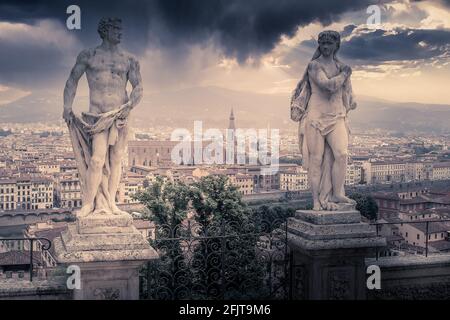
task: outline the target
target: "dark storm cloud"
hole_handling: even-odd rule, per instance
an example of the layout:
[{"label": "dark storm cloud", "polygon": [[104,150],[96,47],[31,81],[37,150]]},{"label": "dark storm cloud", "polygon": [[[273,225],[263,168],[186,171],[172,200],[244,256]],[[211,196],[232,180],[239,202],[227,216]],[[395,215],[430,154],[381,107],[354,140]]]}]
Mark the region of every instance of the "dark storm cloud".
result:
[{"label": "dark storm cloud", "polygon": [[317,20],[326,26],[337,19],[338,15],[349,10],[356,10],[367,7],[372,1],[333,1],[329,0],[323,1],[313,0],[309,1],[287,0],[276,1],[272,0],[225,0],[209,1],[199,0],[185,1],[181,0],[175,1],[161,1],[152,1],[152,10],[157,13],[152,18],[156,19],[164,31],[159,39],[163,46],[169,47],[178,43],[202,42],[206,39],[213,39],[226,55],[236,57],[241,62],[252,56],[258,56],[271,50],[279,40],[282,35],[293,36],[298,27]]},{"label": "dark storm cloud", "polygon": [[0,4],[0,21],[27,23],[32,25],[43,19],[55,19],[61,23],[61,27],[65,29],[66,20],[69,16],[66,12],[68,6],[74,4],[78,5],[81,10],[81,30],[67,30],[67,33],[77,36],[85,45],[93,45],[99,42],[99,38],[96,30],[99,19],[104,16],[119,17],[123,18],[124,22],[125,42],[128,48],[137,54],[141,53],[147,43],[149,27],[148,12],[148,4],[144,1],[135,0],[119,1],[112,1],[64,0],[52,1],[48,0],[42,1],[20,1],[2,0]]},{"label": "dark storm cloud", "polygon": [[349,36],[353,31],[353,30],[357,28],[357,26],[352,24],[353,25],[349,25],[345,26],[342,32],[340,32],[341,37],[343,38]]},{"label": "dark storm cloud", "polygon": [[[25,87],[48,86],[47,79],[53,79],[60,71],[64,66],[62,63],[64,53],[61,49],[53,44],[47,42],[43,43],[36,39],[27,39],[27,42],[18,42],[13,39],[0,37],[1,46],[0,47],[0,83]],[[35,80],[42,79],[42,82]],[[31,46],[34,50],[29,50]]]},{"label": "dark storm cloud", "polygon": [[388,32],[384,30],[377,30],[367,33],[361,33],[354,36],[347,41],[344,41],[341,47],[340,53],[344,58],[358,61],[361,63],[378,63],[386,61],[415,60],[437,58],[443,55],[450,55],[450,30],[395,29],[395,33]]},{"label": "dark storm cloud", "polygon": [[157,43],[149,43],[167,48],[177,47],[181,44],[202,43],[213,39],[226,55],[236,57],[242,62],[250,56],[257,56],[271,50],[278,41],[281,35],[293,35],[298,27],[314,21],[319,21],[326,25],[337,19],[338,15],[349,10],[363,9],[373,2],[369,0],[345,0],[341,1],[327,0],[320,1],[316,0],[300,1],[296,0],[161,0],[139,1],[135,0],[121,1],[75,1],[71,0],[53,1],[23,1],[19,2],[7,0],[0,5],[0,20],[30,22],[44,18],[54,18],[64,22],[67,17],[65,12],[68,5],[77,4],[81,7],[82,17],[82,30],[77,32],[84,43],[96,40],[94,31],[99,17],[113,15],[123,17],[127,36],[133,44],[133,49],[138,50],[146,47],[149,38]]},{"label": "dark storm cloud", "polygon": [[[43,21],[52,21],[59,32],[79,41],[75,43],[76,49],[72,48],[65,51],[64,48],[48,45],[48,41],[25,41],[21,43],[21,34],[14,39],[3,34],[0,56],[0,83],[33,88],[40,85],[45,86],[51,80],[55,83],[62,83],[75,59],[76,51],[97,45],[100,41],[96,30],[99,19],[104,16],[116,16],[122,18],[124,29],[124,47],[140,57],[147,48],[155,48],[163,51],[167,61],[172,61],[167,68],[178,69],[182,68],[190,45],[201,45],[212,44],[222,53],[229,57],[235,57],[242,63],[250,57],[258,59],[260,55],[270,51],[277,43],[282,35],[293,36],[299,26],[315,21],[326,25],[338,19],[339,14],[352,10],[364,9],[373,0],[345,0],[341,1],[327,0],[159,0],[140,1],[132,0],[90,1],[86,0],[32,1],[20,1],[2,0],[0,4],[0,21],[17,22],[36,27]],[[65,27],[67,17],[66,8],[73,3],[81,7],[81,30],[68,31]],[[50,29],[46,37],[52,38],[53,33]]]},{"label": "dark storm cloud", "polygon": [[[388,61],[396,61],[400,62],[407,61],[414,63],[420,60],[440,59],[438,58],[447,57],[441,61],[444,62],[450,57],[450,30],[442,29],[433,30],[411,29],[397,29],[393,32],[384,30],[355,29],[353,25],[347,25],[340,33],[342,37],[342,41],[338,56],[344,60],[350,62],[352,66],[357,66],[378,65]],[[290,72],[293,76],[297,76],[305,69],[305,62],[309,60],[317,47],[317,40],[311,39],[300,42],[299,46],[293,49],[282,58],[282,63],[292,66]]]},{"label": "dark storm cloud", "polygon": [[[366,65],[382,63],[388,61],[412,61],[416,60],[438,58],[443,56],[450,57],[450,30],[442,29],[433,30],[423,29],[395,29],[394,32],[379,29],[375,30],[364,29],[356,31],[354,35],[345,39],[345,35],[350,35],[349,30],[354,28],[350,25],[345,27],[341,34],[343,38],[338,55],[350,61],[354,64]],[[294,50],[291,54],[286,56],[284,62],[291,64],[305,56],[305,52],[313,52],[317,47],[317,40],[310,39],[302,42],[299,47],[304,50]]]},{"label": "dark storm cloud", "polygon": [[[24,31],[19,27],[14,29],[13,34],[3,31],[0,35],[0,83],[30,89],[36,89],[63,85],[78,52],[85,48],[97,45],[100,41],[99,35],[96,31],[99,19],[104,16],[115,16],[122,17],[124,21],[124,46],[132,52],[138,55],[143,53],[148,39],[148,5],[141,1],[131,0],[121,2],[117,1],[68,1],[64,0],[56,1],[16,1],[2,0],[0,4],[0,22],[21,23],[31,27]],[[68,16],[66,12],[67,6],[77,4],[81,9],[81,30],[68,30],[65,25]],[[52,25],[43,28],[48,32],[40,35],[41,40],[32,34],[43,30],[42,21],[50,21]],[[51,40],[58,34],[58,40],[73,39],[64,44],[59,45]],[[66,48],[67,43],[72,45]]]}]

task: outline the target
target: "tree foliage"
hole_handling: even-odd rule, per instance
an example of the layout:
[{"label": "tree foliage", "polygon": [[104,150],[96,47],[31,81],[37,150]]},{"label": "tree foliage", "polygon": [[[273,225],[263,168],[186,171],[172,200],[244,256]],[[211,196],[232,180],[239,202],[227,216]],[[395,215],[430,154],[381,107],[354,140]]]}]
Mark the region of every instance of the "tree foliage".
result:
[{"label": "tree foliage", "polygon": [[354,200],[356,201],[356,210],[360,211],[361,215],[362,215],[370,220],[376,220],[377,218],[378,210],[378,206],[372,196],[359,193],[354,193],[349,196],[349,197]]},{"label": "tree foliage", "polygon": [[248,219],[246,212],[246,206],[243,202],[240,194],[236,187],[229,183],[228,178],[222,174],[217,176],[207,176],[192,184],[191,192],[191,204],[196,213],[195,220],[205,228],[212,223],[220,223],[236,228],[243,225]]},{"label": "tree foliage", "polygon": [[[160,177],[144,191],[138,193],[133,197],[145,205],[150,212],[148,216],[149,220],[154,222],[155,226],[155,240],[151,240],[151,244],[160,252],[160,259],[158,268],[164,268],[172,275],[172,279],[167,283],[167,290],[174,293],[178,287],[177,283],[186,278],[190,277],[189,271],[185,267],[185,259],[180,241],[170,240],[183,235],[181,226],[183,222],[187,217],[190,199],[190,190],[185,184],[176,182],[164,182]],[[146,268],[151,268],[148,264]]]},{"label": "tree foliage", "polygon": [[[149,219],[156,224],[157,229],[163,226],[169,226],[169,230],[176,230],[182,223],[189,225],[194,224],[194,229],[182,227],[187,233],[157,234],[157,237],[169,236],[170,239],[157,241],[156,246],[166,263],[161,266],[166,274],[170,274],[170,292],[176,292],[181,283],[186,287],[186,278],[192,289],[191,295],[200,298],[251,298],[260,295],[264,276],[264,265],[258,261],[257,243],[259,236],[255,227],[256,219],[253,211],[247,208],[237,188],[231,184],[226,176],[206,176],[189,185],[183,183],[165,182],[160,179],[153,183],[143,192],[138,193],[136,198],[150,210]],[[187,214],[190,210],[193,214],[193,223],[187,220]],[[273,220],[283,214],[275,210]],[[183,236],[189,238],[187,247]],[[178,273],[183,276],[177,278]]]}]

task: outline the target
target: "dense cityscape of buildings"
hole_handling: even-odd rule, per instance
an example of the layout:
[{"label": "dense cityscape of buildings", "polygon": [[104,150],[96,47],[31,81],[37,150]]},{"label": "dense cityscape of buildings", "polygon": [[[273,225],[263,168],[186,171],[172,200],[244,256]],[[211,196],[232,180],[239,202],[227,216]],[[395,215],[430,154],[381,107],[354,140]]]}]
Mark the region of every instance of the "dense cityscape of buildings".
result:
[{"label": "dense cityscape of buildings", "polygon": [[[22,125],[6,125],[3,132],[8,132],[0,141],[0,211],[45,209],[54,208],[75,208],[81,206],[81,192],[77,169],[69,138],[64,126],[42,127],[26,127]],[[296,133],[286,132],[281,140],[280,163],[276,171],[268,175],[262,173],[260,164],[202,164],[174,164],[171,157],[171,151],[178,142],[158,137],[154,139],[130,139],[124,162],[124,169],[116,200],[120,203],[134,203],[132,195],[157,177],[177,181],[191,182],[208,175],[223,174],[229,177],[229,182],[236,186],[243,196],[270,191],[307,191],[309,187],[307,173],[298,161],[300,157],[292,147],[296,145]],[[450,137],[441,136],[421,138],[387,136],[383,134],[368,133],[354,135],[349,149],[349,162],[346,175],[346,185],[400,183],[402,182],[443,180],[450,179],[450,152],[448,148]],[[235,128],[234,116],[230,115],[229,128]],[[152,137],[150,133],[146,135],[141,133],[134,136]]]},{"label": "dense cityscape of buildings", "polygon": [[386,237],[391,250],[389,251],[404,254],[405,252],[414,253],[422,253],[426,250],[431,253],[436,252],[450,252],[450,188],[438,190],[417,189],[404,192],[378,192],[371,194],[378,206],[378,213],[377,222],[381,223],[380,234]]},{"label": "dense cityscape of buildings", "polygon": [[[61,124],[52,126],[15,124],[3,125],[0,141],[0,218],[8,216],[8,223],[0,225],[0,237],[42,236],[53,239],[70,220],[73,209],[82,206],[80,180],[69,137],[65,125]],[[281,131],[280,152],[280,162],[274,174],[263,174],[263,164],[197,164],[173,164],[171,151],[178,142],[169,141],[172,128],[157,131],[147,130],[135,131],[130,139],[124,161],[122,176],[115,200],[122,205],[138,205],[133,195],[143,190],[158,178],[173,181],[182,181],[188,184],[208,175],[227,175],[229,183],[235,186],[245,199],[267,199],[274,194],[294,192],[308,194],[309,187],[307,171],[302,167],[297,148],[297,131]],[[345,185],[350,187],[390,185],[412,182],[450,181],[450,136],[441,135],[421,137],[398,136],[383,132],[354,133],[350,143]],[[388,239],[390,254],[405,254],[422,252],[426,246],[430,252],[450,251],[449,222],[439,222],[450,217],[450,189],[432,190],[423,188],[406,192],[387,191],[371,193],[379,208],[377,222],[384,223],[379,230]],[[9,244],[8,249],[3,242],[0,247],[0,261],[19,261],[26,259],[27,250],[21,242]],[[136,216],[135,225],[147,237],[152,237],[152,223]],[[38,264],[50,266],[55,263],[51,251],[44,254]],[[229,128],[235,128],[234,115],[230,116]],[[419,220],[436,220],[429,226]]]}]

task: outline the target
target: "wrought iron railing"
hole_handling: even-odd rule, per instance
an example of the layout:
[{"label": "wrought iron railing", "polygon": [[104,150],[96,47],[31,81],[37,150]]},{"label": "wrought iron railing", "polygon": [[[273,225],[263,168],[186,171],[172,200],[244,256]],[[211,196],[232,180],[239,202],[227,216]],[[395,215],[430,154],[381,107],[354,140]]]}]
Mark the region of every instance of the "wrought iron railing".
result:
[{"label": "wrought iron railing", "polygon": [[159,252],[162,258],[157,262],[148,263],[141,276],[141,297],[145,299],[167,300],[178,299],[214,299],[224,300],[241,298],[250,299],[266,298],[273,299],[285,298],[289,295],[288,286],[290,274],[286,222],[275,221],[253,221],[249,223],[217,222],[202,224],[189,221],[185,224],[171,226],[167,225],[158,225],[155,231],[155,238],[150,241]]},{"label": "wrought iron railing", "polygon": [[[25,241],[29,242],[29,254],[30,264],[29,272],[30,282],[33,281],[34,261],[33,263],[34,255],[34,243],[38,241],[41,242],[40,250],[43,251],[47,251],[51,249],[52,244],[51,240],[48,239],[43,237],[35,237],[33,238],[0,238],[0,242],[17,241]],[[27,251],[23,249],[21,250],[17,250],[20,251]]]},{"label": "wrought iron railing", "polygon": [[[378,237],[379,236],[380,230],[380,226],[387,225],[420,224],[425,224],[425,257],[428,257],[429,249],[429,238],[430,232],[429,225],[435,223],[439,223],[450,222],[450,219],[446,219],[426,220],[422,220],[418,219],[418,220],[411,221],[403,220],[405,221],[387,222],[375,222],[370,225],[374,225],[376,229],[376,233]],[[379,255],[379,250],[377,247],[376,254],[376,258],[378,261]],[[435,233],[437,232],[433,232],[431,233]]]}]

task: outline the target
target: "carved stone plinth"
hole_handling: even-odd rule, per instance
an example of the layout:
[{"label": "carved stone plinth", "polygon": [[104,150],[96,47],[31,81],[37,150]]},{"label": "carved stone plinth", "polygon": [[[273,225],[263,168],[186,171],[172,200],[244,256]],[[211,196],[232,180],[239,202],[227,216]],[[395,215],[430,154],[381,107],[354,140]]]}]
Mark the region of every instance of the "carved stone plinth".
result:
[{"label": "carved stone plinth", "polygon": [[288,236],[289,246],[293,253],[293,278],[294,298],[301,299],[366,299],[366,272],[364,259],[375,254],[376,247],[386,246],[386,239],[376,236],[375,227],[361,221],[360,213],[356,210],[348,211],[322,211],[298,210],[294,217],[288,219]]},{"label": "carved stone plinth", "polygon": [[63,232],[60,238],[55,240],[55,252],[58,263],[65,265],[76,265],[80,267],[81,273],[81,290],[74,289],[74,299],[139,299],[139,270],[143,263],[150,260],[156,259],[158,255],[148,242],[133,225],[131,216],[124,214],[122,215],[91,215],[81,218],[69,225],[67,231]]}]

